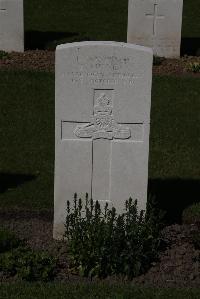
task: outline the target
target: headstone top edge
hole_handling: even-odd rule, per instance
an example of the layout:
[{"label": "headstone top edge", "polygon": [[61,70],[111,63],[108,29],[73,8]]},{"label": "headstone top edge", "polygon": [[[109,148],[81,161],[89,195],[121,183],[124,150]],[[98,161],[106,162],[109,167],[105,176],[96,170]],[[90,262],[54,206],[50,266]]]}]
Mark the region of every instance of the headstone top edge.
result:
[{"label": "headstone top edge", "polygon": [[56,47],[56,51],[62,50],[70,48],[78,47],[91,46],[106,46],[119,47],[133,49],[138,50],[149,53],[149,54],[153,55],[153,51],[151,48],[138,45],[129,43],[118,42],[112,41],[82,41],[84,42],[80,42],[68,43],[59,45]]},{"label": "headstone top edge", "polygon": [[19,3],[21,3],[25,1],[23,0],[0,0],[0,3],[6,3],[6,4],[14,2]]}]

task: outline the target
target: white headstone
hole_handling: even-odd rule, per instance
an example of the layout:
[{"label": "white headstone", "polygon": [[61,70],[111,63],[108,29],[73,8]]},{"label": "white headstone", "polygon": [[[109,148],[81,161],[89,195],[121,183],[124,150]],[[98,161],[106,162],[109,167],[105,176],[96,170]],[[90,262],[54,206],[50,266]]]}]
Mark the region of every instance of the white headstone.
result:
[{"label": "white headstone", "polygon": [[9,52],[14,51],[19,52],[23,52],[24,50],[24,25],[23,4],[23,0],[0,0],[0,50],[3,50]]},{"label": "white headstone", "polygon": [[153,48],[154,55],[162,57],[171,58],[180,57],[181,32],[182,22],[182,18],[183,0],[129,0],[128,19],[128,27],[127,42],[136,44]]},{"label": "white headstone", "polygon": [[124,210],[125,201],[131,197],[138,200],[139,209],[145,209],[147,197],[148,163],[151,92],[152,70],[152,50],[144,47],[114,42],[84,42],[57,46],[56,54],[56,85],[55,160],[55,188],[54,211],[54,238],[59,239],[63,236],[67,200],[73,201],[74,192],[84,200],[86,192],[95,200],[112,205],[120,212]]}]

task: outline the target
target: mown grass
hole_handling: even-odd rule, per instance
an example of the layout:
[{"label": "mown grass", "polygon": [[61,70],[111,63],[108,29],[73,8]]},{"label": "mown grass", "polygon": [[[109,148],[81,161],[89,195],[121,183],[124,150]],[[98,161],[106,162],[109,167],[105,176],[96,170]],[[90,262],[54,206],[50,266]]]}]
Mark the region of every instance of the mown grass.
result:
[{"label": "mown grass", "polygon": [[102,0],[83,0],[79,1],[73,0],[50,0],[52,1],[44,0],[43,1],[37,0],[25,0],[25,30],[28,31],[57,32],[64,32],[66,36],[65,41],[73,41],[77,34],[79,40],[85,39],[88,40],[114,40],[119,41],[126,40],[128,5],[127,0]]},{"label": "mown grass", "polygon": [[[4,207],[11,206],[26,207],[38,209],[53,207],[54,144],[54,74],[45,72],[17,71],[0,71],[0,86],[1,94],[0,109],[1,113],[0,122],[0,138],[1,142],[0,151],[0,206]],[[199,99],[200,89],[200,78],[184,77],[173,77],[164,76],[155,77],[153,81],[152,100],[150,148],[149,179],[187,179],[200,181],[200,157],[199,153],[200,137],[200,103]],[[185,186],[183,181],[180,189]],[[183,201],[180,196],[179,201]],[[194,198],[190,198],[192,203]]]},{"label": "mown grass", "polygon": [[[95,40],[107,40],[126,41],[128,7],[128,0],[83,0],[79,1],[75,0],[41,0],[25,0],[25,31],[54,32],[64,32],[65,36],[64,41],[72,41],[76,39],[80,40],[84,39]],[[200,4],[199,0],[184,0],[183,23],[182,37],[200,37],[200,27],[199,14]]]},{"label": "mown grass", "polygon": [[0,104],[1,108],[0,126],[1,130],[0,134],[1,138],[0,156],[1,161],[0,170],[0,184],[2,192],[8,191],[2,194],[0,201],[2,205],[8,206],[10,204],[18,206],[43,207],[48,207],[53,205],[53,198],[54,144],[54,75],[50,73],[24,72],[1,72],[0,79],[1,100]]},{"label": "mown grass", "polygon": [[200,113],[198,113],[200,106],[200,78],[184,77],[171,77],[165,76],[163,77],[155,77],[153,81],[152,96],[151,125],[150,148],[150,163],[149,174],[150,178],[165,178],[200,179],[200,169],[199,164],[200,160],[198,150],[200,143]]},{"label": "mown grass", "polygon": [[100,283],[96,284],[92,283],[88,283],[60,284],[61,283],[53,284],[31,284],[19,283],[17,284],[2,284],[0,287],[0,299],[58,299],[56,298],[62,299],[66,298],[71,299],[95,299],[93,298],[100,299],[150,299],[196,299],[200,298],[200,289],[164,289],[142,288],[134,287],[134,285],[129,283],[125,284],[120,283],[118,284]]},{"label": "mown grass", "polygon": [[199,13],[200,7],[200,0],[184,0],[183,3],[184,3],[183,8],[182,30],[182,37],[196,37],[196,38],[200,37],[200,17]]}]

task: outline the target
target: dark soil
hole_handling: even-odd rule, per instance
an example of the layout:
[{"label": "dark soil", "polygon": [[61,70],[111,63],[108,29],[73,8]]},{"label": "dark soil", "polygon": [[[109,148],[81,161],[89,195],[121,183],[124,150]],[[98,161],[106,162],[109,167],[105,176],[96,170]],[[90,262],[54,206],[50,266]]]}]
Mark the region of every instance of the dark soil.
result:
[{"label": "dark soil", "polygon": [[[46,71],[50,71],[54,72],[55,64],[55,51],[35,50],[29,50],[22,53],[18,53],[14,52],[10,53],[6,58],[0,59],[0,68],[5,70],[9,69],[32,70]],[[165,75],[169,74],[179,75],[183,75],[192,74],[195,76],[200,76],[200,73],[194,73],[190,70],[188,70],[190,63],[195,62],[200,63],[200,57],[190,57],[186,56],[179,59],[164,59],[160,65],[155,65],[153,68],[153,74]]]},{"label": "dark soil", "polygon": [[[165,240],[166,248],[160,252],[160,257],[158,262],[152,264],[152,266],[147,273],[132,280],[135,284],[159,287],[198,287],[200,283],[200,265],[198,257],[200,256],[200,250],[196,250],[192,242],[191,236],[194,231],[200,229],[194,225],[175,225],[166,227],[162,232],[163,239]],[[53,216],[53,211],[46,210],[38,212],[17,210],[9,211],[0,209],[0,226],[14,231],[19,238],[26,239],[28,244],[31,248],[45,250],[59,259],[58,273],[56,277],[56,281],[73,281],[88,280],[75,275],[69,274],[68,267],[67,244],[64,242],[53,240],[52,236]],[[115,281],[119,278],[110,277],[108,281]],[[5,281],[5,277],[0,277],[0,281]]]},{"label": "dark soil", "polygon": [[8,54],[8,57],[1,59],[0,60],[0,69],[7,70],[11,70],[9,69],[16,70],[14,69],[21,70],[27,70],[48,71],[54,71],[55,65],[55,52],[51,51],[37,50],[34,50],[30,51],[26,51],[23,53],[13,52]]}]

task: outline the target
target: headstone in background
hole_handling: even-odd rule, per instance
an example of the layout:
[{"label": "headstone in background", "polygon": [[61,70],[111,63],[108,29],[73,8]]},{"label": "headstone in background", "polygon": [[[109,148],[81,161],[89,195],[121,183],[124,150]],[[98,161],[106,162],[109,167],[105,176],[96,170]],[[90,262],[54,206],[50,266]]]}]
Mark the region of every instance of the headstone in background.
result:
[{"label": "headstone in background", "polygon": [[11,51],[22,52],[24,51],[24,23],[23,4],[23,0],[0,0],[0,50],[11,52]]},{"label": "headstone in background", "polygon": [[181,34],[182,20],[183,0],[129,0],[128,19],[128,25],[127,42],[136,44],[153,48],[153,53],[157,56],[169,58],[175,58],[180,56]]},{"label": "headstone in background", "polygon": [[54,238],[58,239],[63,237],[67,200],[73,201],[75,191],[84,200],[86,192],[95,200],[101,203],[107,202],[115,207],[118,212],[122,212],[126,201],[130,196],[134,199],[138,199],[138,206],[140,210],[146,208],[147,193],[149,138],[151,96],[152,66],[152,50],[144,47],[114,42],[84,42],[62,45],[58,46],[56,52],[56,90],[55,155],[55,188],[54,211]]}]

